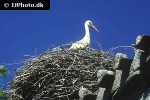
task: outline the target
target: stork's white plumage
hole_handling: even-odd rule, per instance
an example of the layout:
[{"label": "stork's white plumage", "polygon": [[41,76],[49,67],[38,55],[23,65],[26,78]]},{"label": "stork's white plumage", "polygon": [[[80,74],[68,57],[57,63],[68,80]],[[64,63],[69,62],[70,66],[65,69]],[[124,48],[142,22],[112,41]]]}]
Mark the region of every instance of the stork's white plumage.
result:
[{"label": "stork's white plumage", "polygon": [[90,35],[89,28],[90,26],[98,32],[99,32],[95,26],[94,26],[90,20],[87,20],[84,25],[85,27],[85,36],[80,40],[73,43],[69,49],[69,50],[73,50],[82,49],[90,46]]}]

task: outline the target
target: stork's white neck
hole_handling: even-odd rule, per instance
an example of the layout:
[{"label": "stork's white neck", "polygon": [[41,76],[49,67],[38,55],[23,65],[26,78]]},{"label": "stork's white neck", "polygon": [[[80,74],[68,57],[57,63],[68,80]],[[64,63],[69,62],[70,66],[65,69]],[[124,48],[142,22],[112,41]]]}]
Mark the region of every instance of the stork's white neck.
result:
[{"label": "stork's white neck", "polygon": [[85,34],[84,38],[86,38],[90,39],[90,37],[89,26],[85,24]]}]

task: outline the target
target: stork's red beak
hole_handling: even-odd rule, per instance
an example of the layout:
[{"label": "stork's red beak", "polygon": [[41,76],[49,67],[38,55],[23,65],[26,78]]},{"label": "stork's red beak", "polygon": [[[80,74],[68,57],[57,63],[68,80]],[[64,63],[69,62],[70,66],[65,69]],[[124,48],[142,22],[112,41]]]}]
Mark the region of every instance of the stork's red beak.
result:
[{"label": "stork's red beak", "polygon": [[99,33],[99,31],[92,23],[91,27]]}]

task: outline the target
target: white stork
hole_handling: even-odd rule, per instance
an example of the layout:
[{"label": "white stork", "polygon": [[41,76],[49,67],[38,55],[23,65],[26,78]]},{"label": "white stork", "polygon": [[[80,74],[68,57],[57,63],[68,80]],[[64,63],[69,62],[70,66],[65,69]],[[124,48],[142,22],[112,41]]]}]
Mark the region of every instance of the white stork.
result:
[{"label": "white stork", "polygon": [[85,36],[80,40],[75,42],[70,46],[69,50],[76,50],[85,48],[90,46],[90,35],[89,28],[90,26],[98,32],[99,32],[95,26],[94,26],[90,20],[87,20],[84,25],[85,27]]}]

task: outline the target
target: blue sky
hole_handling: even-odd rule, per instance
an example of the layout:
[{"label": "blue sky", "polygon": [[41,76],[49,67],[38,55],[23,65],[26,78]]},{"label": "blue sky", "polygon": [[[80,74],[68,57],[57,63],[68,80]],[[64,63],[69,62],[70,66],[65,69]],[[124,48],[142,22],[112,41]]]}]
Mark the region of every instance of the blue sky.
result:
[{"label": "blue sky", "polygon": [[[34,10],[26,11],[20,10],[16,11],[6,10],[0,11],[0,41],[1,39],[0,46],[0,65],[5,65],[9,71],[9,75],[4,79],[2,79],[0,83],[4,84],[9,81],[13,78],[13,74],[15,69],[22,65],[14,64],[23,61],[31,57],[24,56],[27,55],[34,56],[42,53],[50,48],[81,39],[84,35],[84,22],[87,20],[91,20],[96,27],[100,30],[99,34],[92,29],[90,29],[91,35],[91,47],[98,48],[97,40],[103,48],[107,50],[113,47],[125,45],[127,46],[135,43],[135,38],[139,35],[145,34],[150,36],[150,0],[51,0],[51,10],[42,10],[32,11]],[[133,49],[125,49],[122,48],[114,50],[114,53],[118,52],[122,52],[127,54],[128,56],[132,58],[134,54]],[[11,63],[13,65],[7,65]]]}]

